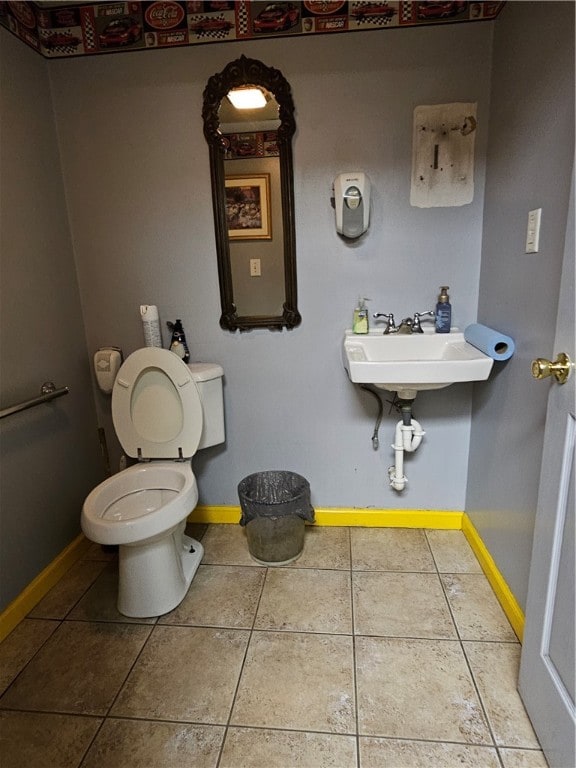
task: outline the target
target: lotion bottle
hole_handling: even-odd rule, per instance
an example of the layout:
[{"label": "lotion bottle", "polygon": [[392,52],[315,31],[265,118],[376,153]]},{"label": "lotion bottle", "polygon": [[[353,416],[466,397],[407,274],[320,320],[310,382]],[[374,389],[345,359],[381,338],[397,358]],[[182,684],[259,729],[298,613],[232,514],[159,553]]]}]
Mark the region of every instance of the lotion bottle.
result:
[{"label": "lotion bottle", "polygon": [[436,303],[435,328],[436,333],[449,333],[451,326],[451,306],[448,292],[449,286],[441,286],[437,305]]},{"label": "lotion bottle", "polygon": [[353,315],[353,334],[368,334],[369,328],[369,323],[368,310],[365,303],[369,299],[363,298],[359,298],[358,305],[355,309]]}]

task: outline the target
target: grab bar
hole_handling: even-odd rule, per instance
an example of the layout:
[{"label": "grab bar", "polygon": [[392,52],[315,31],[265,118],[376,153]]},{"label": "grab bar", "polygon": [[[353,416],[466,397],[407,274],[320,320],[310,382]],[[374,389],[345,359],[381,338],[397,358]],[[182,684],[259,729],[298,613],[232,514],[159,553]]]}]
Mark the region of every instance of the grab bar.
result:
[{"label": "grab bar", "polygon": [[56,388],[52,382],[44,382],[41,388],[41,394],[40,396],[10,407],[0,410],[0,419],[1,419],[13,414],[60,397],[69,393],[69,387]]}]

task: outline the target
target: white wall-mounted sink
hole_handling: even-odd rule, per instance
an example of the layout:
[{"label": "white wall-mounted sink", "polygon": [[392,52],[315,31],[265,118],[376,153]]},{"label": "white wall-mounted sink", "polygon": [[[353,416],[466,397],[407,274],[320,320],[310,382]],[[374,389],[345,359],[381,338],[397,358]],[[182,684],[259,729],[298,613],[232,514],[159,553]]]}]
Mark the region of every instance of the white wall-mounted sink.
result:
[{"label": "white wall-mounted sink", "polygon": [[342,349],[343,363],[351,381],[355,383],[369,383],[379,388],[395,392],[403,399],[413,399],[418,391],[443,388],[457,382],[468,382],[488,379],[494,360],[466,342],[463,333],[454,328],[449,334],[437,334],[431,329],[426,329],[424,333],[411,335],[397,334],[384,335],[382,330],[371,330],[367,335],[358,335],[346,330]]}]

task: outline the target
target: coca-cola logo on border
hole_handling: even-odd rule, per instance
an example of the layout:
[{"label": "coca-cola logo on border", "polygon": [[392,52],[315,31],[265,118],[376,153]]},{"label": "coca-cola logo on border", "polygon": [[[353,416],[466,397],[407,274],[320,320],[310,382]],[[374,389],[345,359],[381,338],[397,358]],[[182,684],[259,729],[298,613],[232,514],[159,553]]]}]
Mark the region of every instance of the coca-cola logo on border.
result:
[{"label": "coca-cola logo on border", "polygon": [[184,19],[185,13],[182,7],[176,3],[168,0],[155,2],[146,9],[145,14],[145,19],[147,24],[154,29],[163,30],[170,29],[178,26]]}]

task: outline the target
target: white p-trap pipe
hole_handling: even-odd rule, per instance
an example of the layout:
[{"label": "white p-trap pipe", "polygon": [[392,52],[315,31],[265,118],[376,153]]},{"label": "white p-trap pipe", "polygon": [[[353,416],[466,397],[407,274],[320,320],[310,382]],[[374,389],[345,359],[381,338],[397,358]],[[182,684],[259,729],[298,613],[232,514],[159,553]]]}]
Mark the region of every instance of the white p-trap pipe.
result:
[{"label": "white p-trap pipe", "polygon": [[407,479],[403,472],[403,463],[404,451],[413,452],[418,448],[425,433],[422,429],[418,421],[411,419],[410,424],[406,426],[401,419],[396,426],[394,443],[391,447],[395,450],[395,462],[394,466],[389,467],[390,484],[396,491],[403,491],[407,483]]}]

